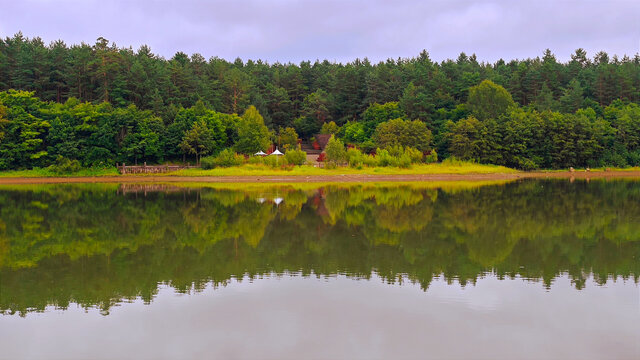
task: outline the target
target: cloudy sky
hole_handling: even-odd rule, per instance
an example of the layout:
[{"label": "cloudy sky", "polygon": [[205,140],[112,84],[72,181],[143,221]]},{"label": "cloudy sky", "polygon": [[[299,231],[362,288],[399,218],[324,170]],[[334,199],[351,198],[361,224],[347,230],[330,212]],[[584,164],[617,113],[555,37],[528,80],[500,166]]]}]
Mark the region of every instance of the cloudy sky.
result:
[{"label": "cloudy sky", "polygon": [[560,60],[567,60],[576,48],[585,48],[590,56],[601,50],[620,55],[634,55],[640,51],[640,1],[636,0],[496,0],[492,1],[426,0],[334,0],[175,0],[171,1],[111,0],[0,0],[0,37],[11,36],[20,30],[27,37],[41,36],[46,43],[60,38],[68,44],[84,42],[93,44],[100,35],[120,46],[137,48],[145,43],[155,52],[169,59],[177,51],[202,54],[206,58],[216,56],[231,60],[236,58],[286,62],[321,59],[344,62],[366,57],[373,61],[391,58],[416,56],[425,48],[436,61],[455,57],[461,52],[474,53],[482,60],[489,61],[540,56],[545,48],[550,48]]}]

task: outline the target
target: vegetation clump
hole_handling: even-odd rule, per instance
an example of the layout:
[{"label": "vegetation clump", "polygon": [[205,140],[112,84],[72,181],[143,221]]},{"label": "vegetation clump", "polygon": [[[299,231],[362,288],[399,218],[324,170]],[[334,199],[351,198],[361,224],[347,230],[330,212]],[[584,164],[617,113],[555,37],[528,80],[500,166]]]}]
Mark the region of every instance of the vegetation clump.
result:
[{"label": "vegetation clump", "polygon": [[211,169],[217,167],[229,167],[242,165],[245,161],[244,156],[237,154],[233,150],[229,149],[225,149],[216,156],[205,157],[201,161],[201,165],[204,170]]},{"label": "vegetation clump", "polygon": [[72,160],[59,155],[56,159],[55,163],[48,167],[48,170],[56,174],[70,174],[78,172],[82,169],[80,162],[77,160]]},{"label": "vegetation clump", "polygon": [[285,152],[284,159],[287,164],[292,165],[302,165],[306,163],[307,153],[303,151],[300,149],[292,149]]}]

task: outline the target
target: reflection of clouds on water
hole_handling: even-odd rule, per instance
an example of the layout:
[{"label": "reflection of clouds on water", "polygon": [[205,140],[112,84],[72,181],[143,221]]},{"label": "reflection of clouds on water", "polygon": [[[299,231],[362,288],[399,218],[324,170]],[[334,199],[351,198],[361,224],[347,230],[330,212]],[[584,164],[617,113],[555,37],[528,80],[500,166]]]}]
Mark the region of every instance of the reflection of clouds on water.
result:
[{"label": "reflection of clouds on water", "polygon": [[639,287],[632,282],[617,281],[601,288],[589,280],[585,290],[576,290],[567,276],[560,276],[549,291],[539,284],[518,279],[499,280],[495,275],[487,275],[474,285],[449,284],[440,277],[434,279],[428,291],[408,282],[403,285],[390,285],[376,274],[369,279],[354,280],[344,275],[329,277],[305,276],[294,273],[230,280],[224,287],[215,287],[210,283],[200,291],[185,295],[166,285],[162,286],[153,302],[147,306],[139,299],[112,309],[107,317],[94,310],[87,312],[74,306],[63,312],[0,317],[2,355],[17,359],[28,348],[32,358],[120,358],[134,356],[148,358],[270,358],[288,359],[313,357],[323,358],[480,358],[509,359],[562,357],[587,359],[610,358],[635,358],[637,353],[636,339],[640,313],[636,313],[634,299]]}]

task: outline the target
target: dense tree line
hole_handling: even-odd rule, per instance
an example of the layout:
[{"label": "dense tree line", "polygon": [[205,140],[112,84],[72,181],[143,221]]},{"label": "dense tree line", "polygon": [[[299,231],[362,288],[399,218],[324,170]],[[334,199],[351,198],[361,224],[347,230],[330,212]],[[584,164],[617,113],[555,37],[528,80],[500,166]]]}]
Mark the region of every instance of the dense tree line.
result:
[{"label": "dense tree line", "polygon": [[192,107],[198,99],[217,112],[241,114],[250,104],[254,104],[272,128],[291,126],[299,117],[312,117],[324,122],[335,120],[339,126],[349,120],[358,120],[370,104],[400,101],[402,108],[411,119],[419,119],[428,123],[433,130],[446,114],[467,101],[469,88],[487,79],[504,87],[521,106],[534,105],[539,108],[565,112],[574,112],[585,105],[605,107],[617,99],[634,102],[640,102],[640,56],[619,58],[600,51],[591,59],[583,49],[577,49],[568,63],[560,63],[548,49],[541,58],[485,63],[463,53],[456,59],[437,62],[431,60],[427,52],[422,52],[417,58],[389,60],[374,65],[366,59],[344,64],[321,61],[286,64],[237,59],[233,62],[214,57],[208,60],[199,54],[187,55],[179,51],[169,61],[153,53],[147,45],[138,49],[120,48],[101,37],[94,45],[82,44],[69,46],[62,41],[46,44],[39,38],[28,39],[20,33],[0,41],[0,90],[16,89],[36,92],[36,96],[45,101],[63,102],[72,96],[83,102],[109,102],[118,107],[125,107],[132,104],[143,110],[152,110],[167,122],[172,121],[177,107]]},{"label": "dense tree line", "polygon": [[[118,47],[102,37],[93,44],[66,45],[62,40],[46,45],[40,38],[28,39],[20,33],[0,41],[0,90],[27,90],[45,106],[23,98],[22,110],[11,109],[17,104],[6,95],[0,107],[1,169],[50,165],[58,157],[80,157],[83,165],[143,160],[150,162],[216,153],[227,146],[246,153],[273,140],[281,129],[291,128],[307,140],[322,131],[333,132],[344,141],[370,151],[401,133],[410,134],[409,130],[387,126],[376,135],[379,124],[397,119],[422,122],[430,132],[421,138],[430,140],[429,144],[407,144],[428,153],[434,145],[443,159],[449,155],[522,168],[613,165],[639,165],[640,161],[636,140],[640,136],[636,103],[640,102],[640,56],[619,58],[600,52],[590,59],[584,50],[578,48],[567,63],[559,62],[548,49],[541,58],[485,63],[463,53],[456,59],[434,62],[425,51],[415,58],[390,60],[374,64],[365,59],[344,64],[321,61],[286,64],[237,59],[233,62],[214,57],[208,60],[198,54],[189,55],[179,52],[168,60],[152,53],[146,45],[136,50]],[[250,110],[255,122],[258,114],[272,136],[263,129],[243,135],[239,115]],[[12,141],[7,122],[21,121],[22,131]],[[326,128],[333,121],[336,129]]]}]

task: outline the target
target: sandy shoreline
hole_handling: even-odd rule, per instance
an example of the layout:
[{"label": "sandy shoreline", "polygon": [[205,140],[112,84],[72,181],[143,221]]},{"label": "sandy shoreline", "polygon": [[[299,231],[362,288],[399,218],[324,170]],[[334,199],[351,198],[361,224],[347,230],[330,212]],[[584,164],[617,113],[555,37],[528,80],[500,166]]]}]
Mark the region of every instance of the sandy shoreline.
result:
[{"label": "sandy shoreline", "polygon": [[563,172],[526,172],[506,174],[502,173],[486,174],[422,174],[400,175],[366,175],[362,174],[340,175],[303,176],[293,175],[271,176],[200,176],[196,177],[174,176],[128,176],[80,177],[19,178],[0,178],[0,184],[46,184],[69,183],[132,183],[165,182],[201,182],[224,183],[294,183],[317,182],[409,182],[448,181],[478,181],[501,180],[512,180],[532,178],[542,179],[547,178],[568,179],[627,178],[640,178],[640,171],[625,171],[591,172],[579,171],[573,172],[565,171]]}]

